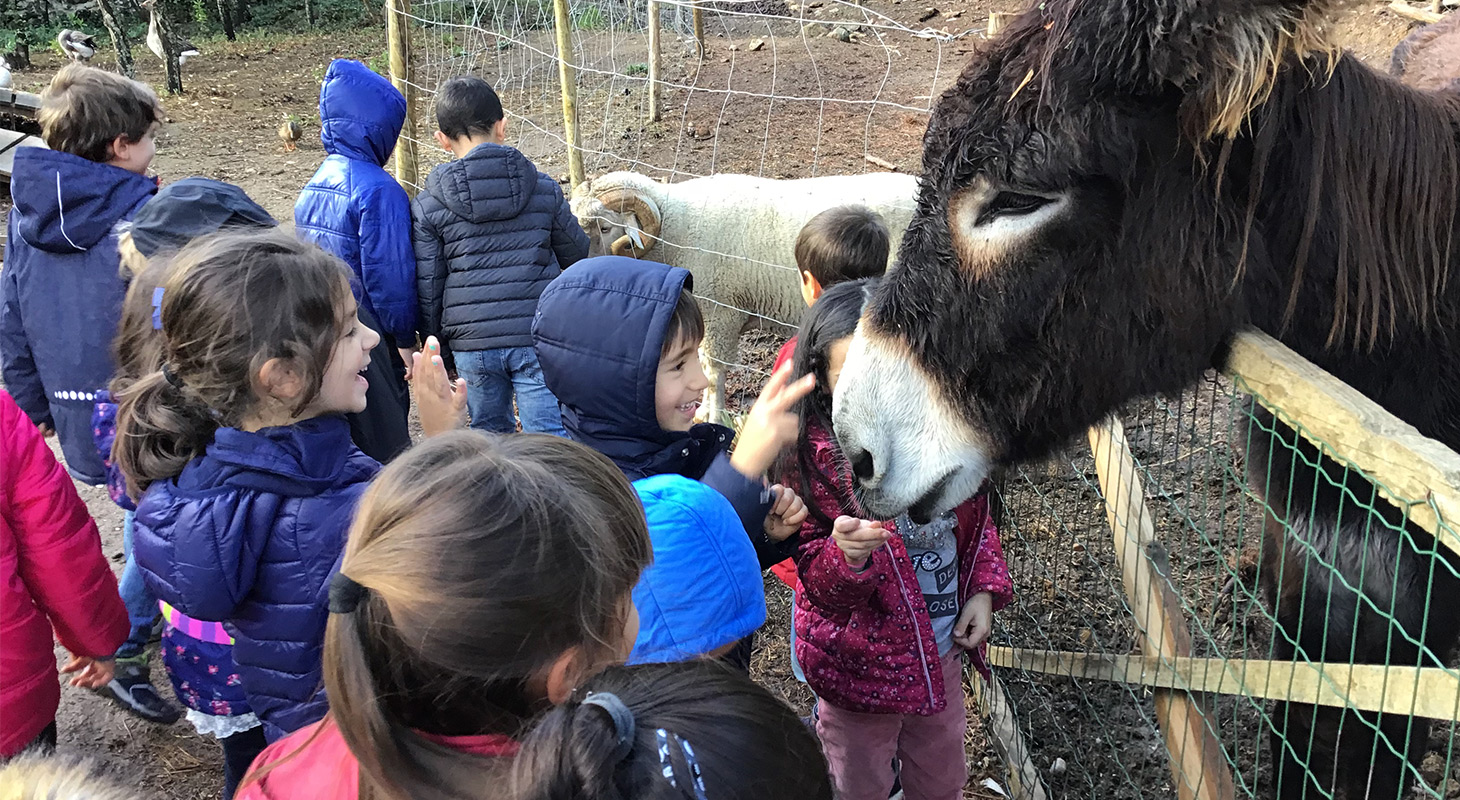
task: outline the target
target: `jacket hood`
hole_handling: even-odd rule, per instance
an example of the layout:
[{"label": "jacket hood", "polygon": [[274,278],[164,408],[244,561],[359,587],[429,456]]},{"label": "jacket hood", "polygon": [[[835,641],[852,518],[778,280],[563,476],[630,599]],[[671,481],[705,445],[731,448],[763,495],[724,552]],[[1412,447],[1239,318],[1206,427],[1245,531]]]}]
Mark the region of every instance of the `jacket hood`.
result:
[{"label": "jacket hood", "polygon": [[564,427],[572,437],[611,458],[632,480],[669,471],[698,479],[720,450],[726,427],[707,424],[696,425],[688,433],[662,430],[655,409],[656,379],[663,339],[682,289],[691,287],[691,273],[681,268],[624,257],[606,256],[581,260],[551,282],[540,297],[533,325],[534,346],[548,387],[560,401]]},{"label": "jacket hood", "polygon": [[764,585],[756,554],[731,503],[714,488],[679,475],[657,475],[633,483],[645,511],[654,559],[632,592],[641,625],[628,664],[678,662],[700,657],[748,636],[766,621]]},{"label": "jacket hood", "polygon": [[42,250],[55,253],[77,253],[90,249],[110,234],[117,222],[126,219],[159,189],[156,179],[63,152],[39,148],[19,148],[15,154],[12,179],[14,186],[26,186],[26,191],[14,192],[15,211],[19,216],[19,233],[25,241]]},{"label": "jacket hood", "polygon": [[342,483],[343,472],[349,467],[349,457],[354,449],[347,420],[338,414],[308,420],[292,425],[247,432],[232,428],[220,428],[203,457],[190,463],[177,480],[179,490],[193,492],[226,486],[253,490],[289,497],[314,496]]},{"label": "jacket hood", "polygon": [[391,156],[403,126],[406,110],[405,98],[386,78],[376,73],[359,61],[336,59],[331,64],[322,83],[320,97],[321,142],[326,152],[383,166]]},{"label": "jacket hood", "polygon": [[474,148],[464,157],[433,170],[427,179],[427,191],[441,202],[452,213],[473,223],[482,223],[516,218],[522,213],[535,193],[540,174],[532,163],[520,152],[512,147],[485,142]]}]

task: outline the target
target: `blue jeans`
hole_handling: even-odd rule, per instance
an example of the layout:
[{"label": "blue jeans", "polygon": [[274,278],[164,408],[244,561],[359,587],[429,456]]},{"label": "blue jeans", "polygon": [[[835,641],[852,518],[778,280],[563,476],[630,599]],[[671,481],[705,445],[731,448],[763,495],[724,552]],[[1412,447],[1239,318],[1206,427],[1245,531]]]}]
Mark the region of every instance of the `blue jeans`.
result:
[{"label": "blue jeans", "polygon": [[499,433],[516,432],[516,420],[513,413],[513,392],[523,431],[546,433],[566,438],[567,434],[562,425],[558,400],[545,385],[540,365],[532,347],[513,347],[477,351],[453,352],[458,375],[467,381],[470,425],[473,429]]},{"label": "blue jeans", "polygon": [[148,642],[153,625],[160,612],[157,599],[145,585],[140,567],[136,564],[133,554],[134,511],[126,511],[124,517],[123,541],[125,564],[119,586],[119,590],[128,614],[130,625],[130,632],[127,639],[114,655],[118,658],[132,658],[142,655]]}]

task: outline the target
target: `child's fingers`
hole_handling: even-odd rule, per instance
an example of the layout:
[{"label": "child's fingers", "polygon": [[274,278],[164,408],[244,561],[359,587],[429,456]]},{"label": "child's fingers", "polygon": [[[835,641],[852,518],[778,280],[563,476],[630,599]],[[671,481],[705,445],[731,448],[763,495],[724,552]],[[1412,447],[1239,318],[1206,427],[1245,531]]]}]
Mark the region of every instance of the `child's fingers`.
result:
[{"label": "child's fingers", "polygon": [[65,665],[59,671],[68,674],[82,669],[92,663],[91,659],[78,656],[72,654]]},{"label": "child's fingers", "polygon": [[798,402],[813,390],[816,384],[815,374],[808,374],[786,387],[779,393],[778,400],[783,406],[788,407]]}]

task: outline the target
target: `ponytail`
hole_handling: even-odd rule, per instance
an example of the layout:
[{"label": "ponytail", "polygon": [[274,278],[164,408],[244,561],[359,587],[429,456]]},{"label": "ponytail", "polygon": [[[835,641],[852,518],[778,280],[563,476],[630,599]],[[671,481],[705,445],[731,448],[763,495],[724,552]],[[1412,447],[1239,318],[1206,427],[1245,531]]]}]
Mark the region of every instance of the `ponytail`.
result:
[{"label": "ponytail", "polygon": [[611,667],[592,679],[572,701],[549,712],[528,736],[513,766],[510,798],[517,800],[726,800],[749,797],[767,800],[831,800],[832,791],[825,761],[815,738],[790,708],[746,676],[708,659],[681,663]]},{"label": "ponytail", "polygon": [[117,465],[126,478],[129,495],[136,500],[152,482],[178,475],[188,462],[202,455],[219,425],[207,407],[187,396],[186,389],[169,381],[167,375],[159,370],[143,376],[122,390],[117,413],[117,433],[113,448],[113,455]]}]

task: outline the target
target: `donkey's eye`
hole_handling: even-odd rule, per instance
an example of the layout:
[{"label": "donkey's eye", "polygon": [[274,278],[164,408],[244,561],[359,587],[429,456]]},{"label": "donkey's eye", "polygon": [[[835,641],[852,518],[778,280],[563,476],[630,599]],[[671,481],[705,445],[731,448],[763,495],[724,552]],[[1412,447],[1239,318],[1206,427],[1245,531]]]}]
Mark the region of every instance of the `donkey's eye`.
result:
[{"label": "donkey's eye", "polygon": [[975,225],[985,225],[1000,217],[1010,217],[1026,215],[1034,212],[1055,201],[1049,198],[1016,192],[1004,191],[998,193],[980,212],[976,220]]}]

